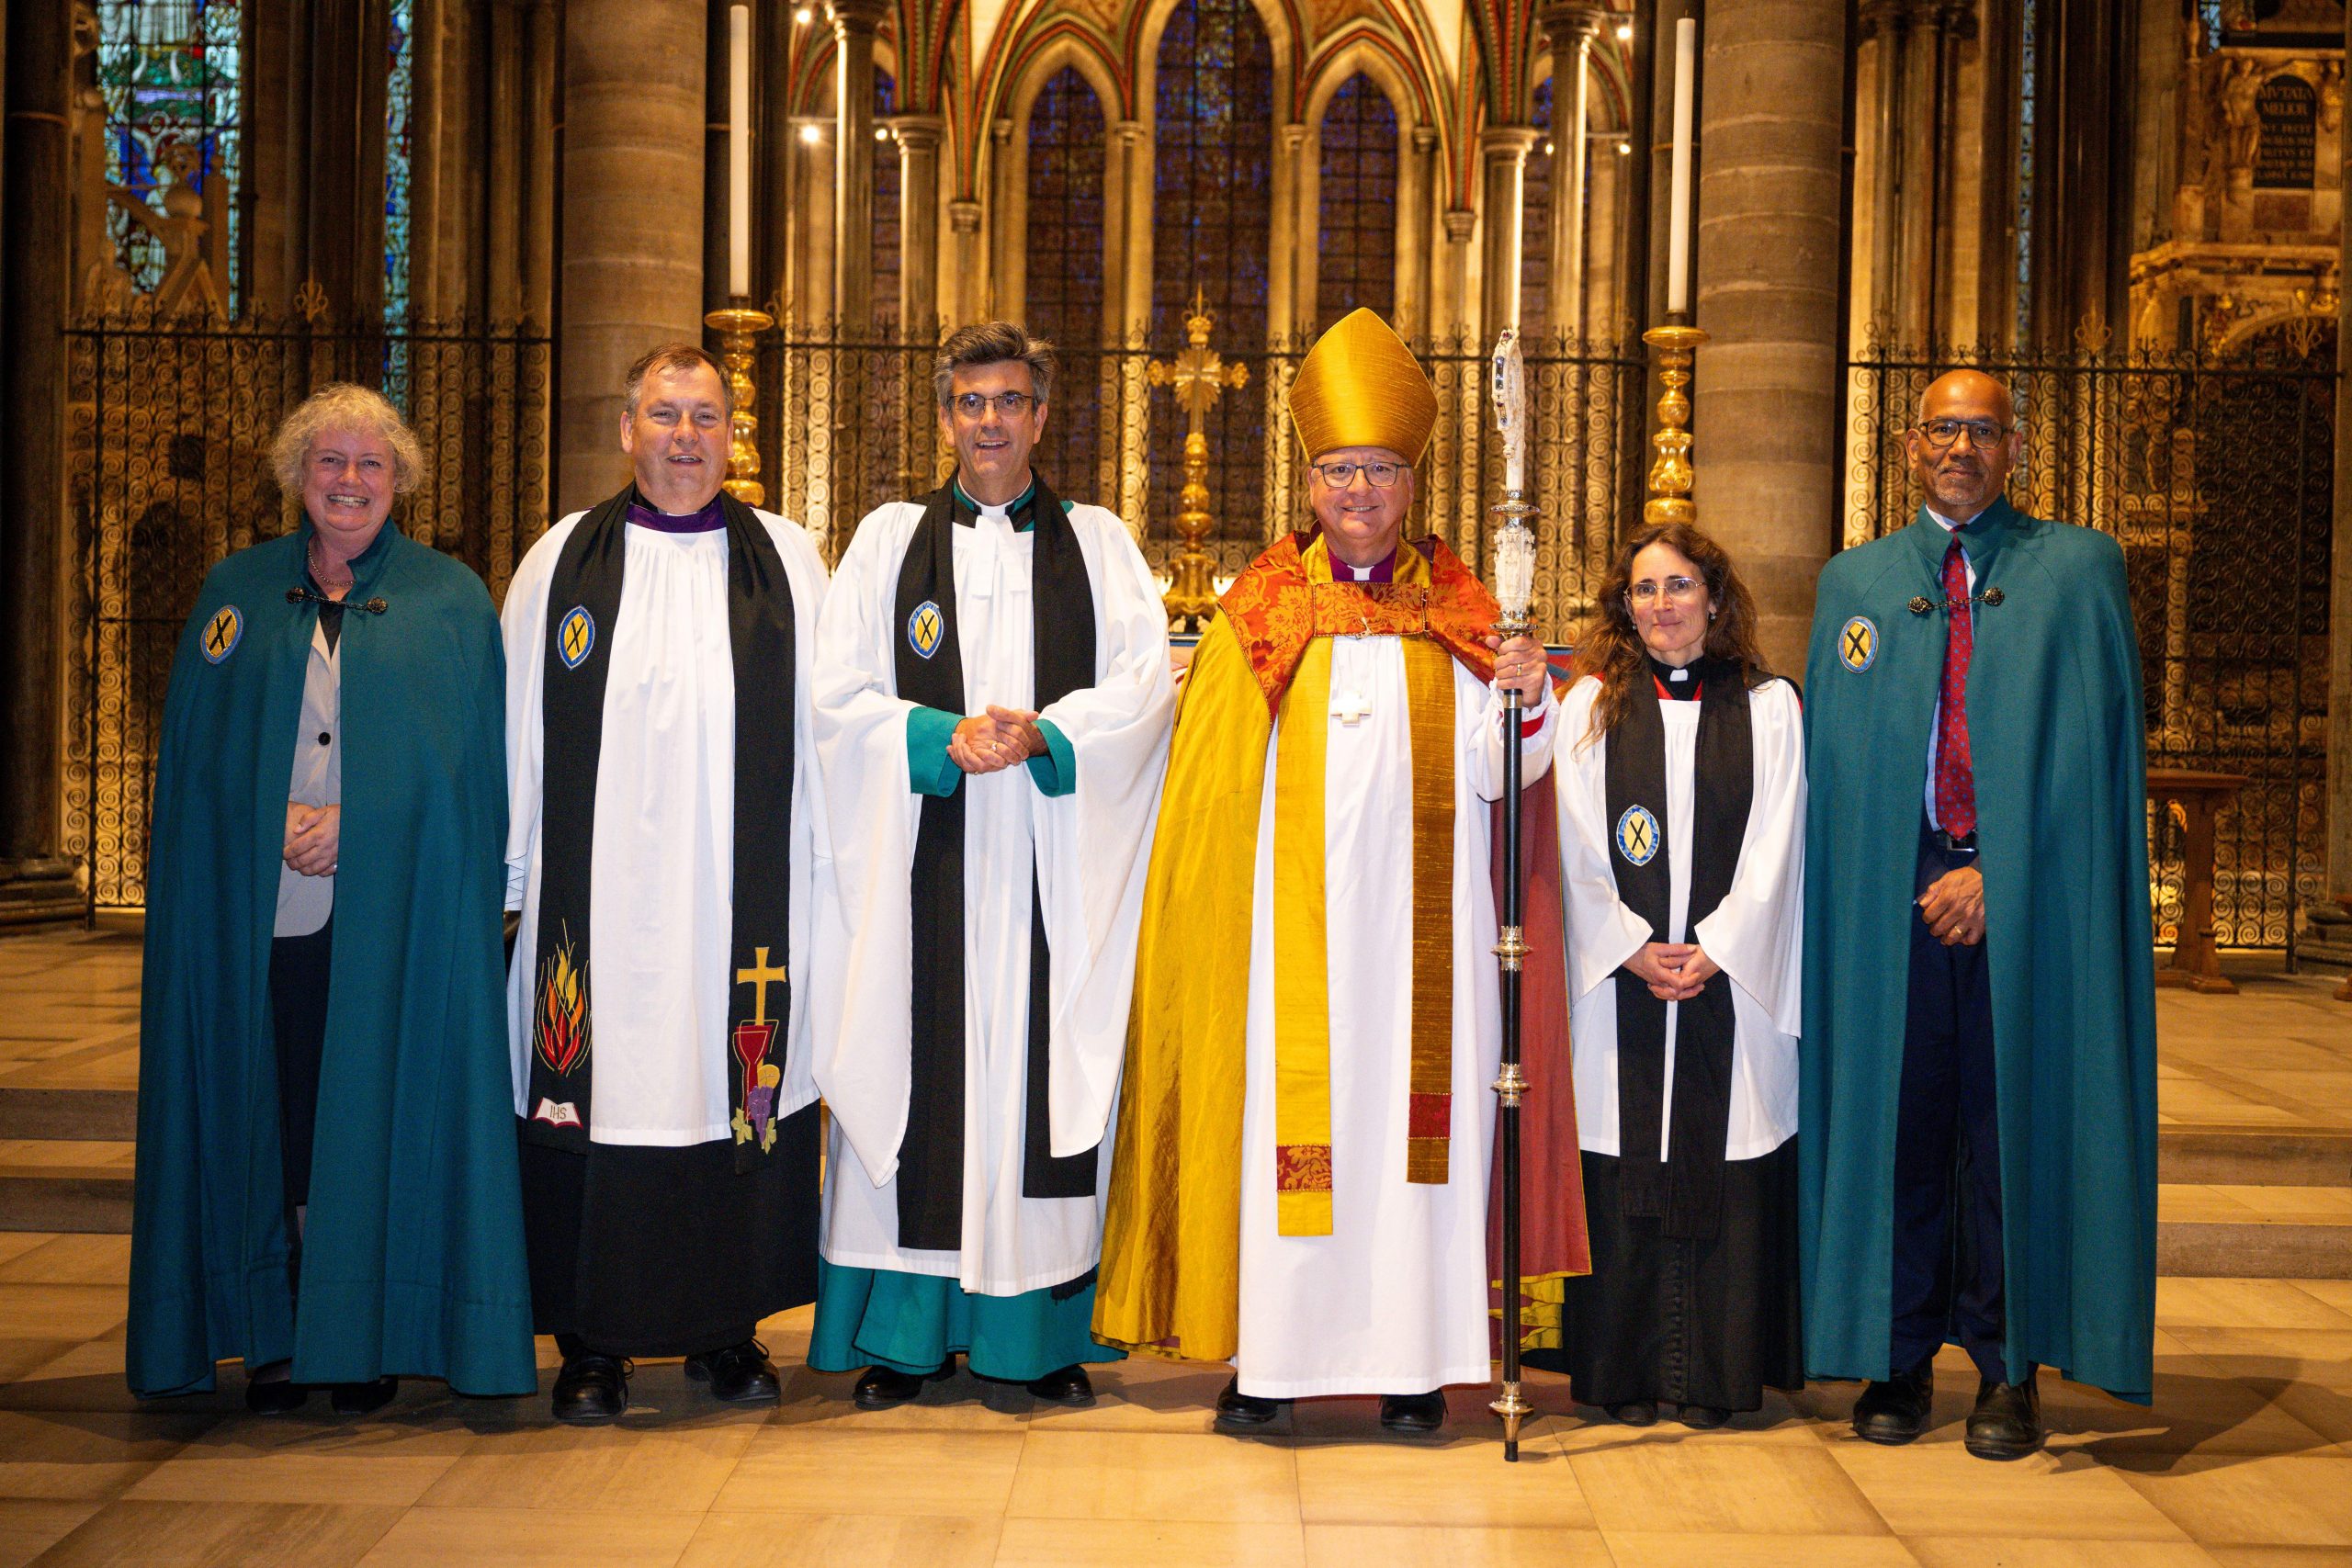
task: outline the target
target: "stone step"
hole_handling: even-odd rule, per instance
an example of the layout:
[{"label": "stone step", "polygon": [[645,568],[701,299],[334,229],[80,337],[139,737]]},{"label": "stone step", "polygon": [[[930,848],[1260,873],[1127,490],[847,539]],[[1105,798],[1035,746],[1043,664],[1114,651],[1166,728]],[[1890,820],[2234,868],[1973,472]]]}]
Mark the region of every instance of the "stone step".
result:
[{"label": "stone step", "polygon": [[0,1144],[0,1229],[119,1234],[130,1232],[132,1208],[132,1144],[115,1140],[18,1140]]},{"label": "stone step", "polygon": [[40,1088],[0,1088],[0,1140],[130,1140],[136,1136],[136,1091],[127,1089]]},{"label": "stone step", "polygon": [[2162,1275],[2352,1280],[2352,1188],[2177,1183],[2166,1182],[2158,1189],[2157,1270]]},{"label": "stone step", "polygon": [[2173,1126],[2159,1131],[2159,1179],[2173,1183],[2298,1187],[2352,1187],[2352,1130],[2188,1127]]}]

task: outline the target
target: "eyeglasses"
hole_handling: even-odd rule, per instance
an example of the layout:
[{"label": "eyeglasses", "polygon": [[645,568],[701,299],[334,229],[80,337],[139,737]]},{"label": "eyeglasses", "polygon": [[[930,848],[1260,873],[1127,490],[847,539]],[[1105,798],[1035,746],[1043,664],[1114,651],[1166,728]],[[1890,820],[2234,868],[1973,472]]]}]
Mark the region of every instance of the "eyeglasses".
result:
[{"label": "eyeglasses", "polygon": [[1628,599],[1633,604],[1646,607],[1654,604],[1662,593],[1665,598],[1677,603],[1689,603],[1699,597],[1703,592],[1703,583],[1698,580],[1684,576],[1674,576],[1664,580],[1663,583],[1649,579],[1633,583],[1627,591]]},{"label": "eyeglasses", "polygon": [[1958,420],[1946,418],[1924,422],[1917,428],[1929,446],[1939,448],[1948,448],[1964,434],[1972,446],[1979,450],[1990,450],[2009,434],[2011,428],[1985,420]]},{"label": "eyeglasses", "polygon": [[998,412],[1009,419],[1018,418],[1040,400],[1030,394],[1018,391],[1006,391],[991,397],[975,392],[960,393],[950,400],[950,406],[967,420],[981,419],[992,405]]},{"label": "eyeglasses", "polygon": [[1334,489],[1347,489],[1360,471],[1371,486],[1381,489],[1392,488],[1409,466],[1384,461],[1363,463],[1341,461],[1311,466],[1327,485]]}]

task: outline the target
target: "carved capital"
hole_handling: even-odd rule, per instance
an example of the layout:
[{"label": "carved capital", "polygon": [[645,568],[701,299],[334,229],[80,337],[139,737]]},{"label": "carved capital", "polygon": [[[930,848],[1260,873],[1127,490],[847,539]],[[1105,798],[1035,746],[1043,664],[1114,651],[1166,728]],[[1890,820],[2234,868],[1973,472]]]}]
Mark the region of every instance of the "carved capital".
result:
[{"label": "carved capital", "polygon": [[829,0],[828,16],[837,39],[845,40],[854,35],[871,39],[877,35],[881,21],[890,13],[891,0]]},{"label": "carved capital", "polygon": [[1115,137],[1122,147],[1132,149],[1142,143],[1148,129],[1145,122],[1135,119],[1123,119],[1114,123],[1111,128],[1112,134]]},{"label": "carved capital", "polygon": [[904,151],[911,154],[935,152],[944,137],[944,118],[938,115],[908,114],[892,117],[888,123]]},{"label": "carved capital", "polygon": [[978,200],[957,199],[948,204],[951,230],[956,234],[973,234],[978,232],[982,215],[982,206]]},{"label": "carved capital", "polygon": [[1488,127],[1480,133],[1479,146],[1482,158],[1490,164],[1507,162],[1521,164],[1537,144],[1541,134],[1533,126],[1506,125]]},{"label": "carved capital", "polygon": [[1427,125],[1415,125],[1411,133],[1413,150],[1424,157],[1435,152],[1442,139],[1439,130],[1434,127]]},{"label": "carved capital", "polygon": [[1458,244],[1468,244],[1474,233],[1476,215],[1471,209],[1448,209],[1442,216],[1448,242]]},{"label": "carved capital", "polygon": [[1538,10],[1538,18],[1555,56],[1555,79],[1560,74],[1562,59],[1574,52],[1587,49],[1599,39],[1610,15],[1605,8],[1581,0],[1544,0]]}]

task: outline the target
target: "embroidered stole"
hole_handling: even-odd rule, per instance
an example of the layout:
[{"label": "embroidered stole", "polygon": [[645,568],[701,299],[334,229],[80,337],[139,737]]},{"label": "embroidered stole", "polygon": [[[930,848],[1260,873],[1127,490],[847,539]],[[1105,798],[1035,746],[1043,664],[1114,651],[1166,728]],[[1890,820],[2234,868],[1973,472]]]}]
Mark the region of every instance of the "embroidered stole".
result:
[{"label": "embroidered stole", "polygon": [[1394,584],[1331,582],[1328,549],[1320,537],[1304,552],[1315,626],[1281,699],[1275,750],[1276,809],[1272,840],[1276,1166],[1278,1235],[1328,1235],[1332,1230],[1333,1163],[1325,813],[1332,636],[1398,635],[1405,663],[1413,784],[1409,833],[1412,920],[1407,1179],[1412,1183],[1442,1185],[1448,1181],[1452,1077],[1455,775],[1453,657],[1422,626],[1430,581],[1430,562],[1416,548],[1400,548]]},{"label": "embroidered stole", "polygon": [[[1745,672],[1728,661],[1702,658],[1690,670],[1702,683],[1694,765],[1694,822],[1668,820],[1664,726],[1646,666],[1634,678],[1642,689],[1606,741],[1604,766],[1611,868],[1620,899],[1651,926],[1653,942],[1668,940],[1672,856],[1689,854],[1691,873],[1684,938],[1722,903],[1736,872],[1753,796],[1752,735]],[[1693,999],[1678,1005],[1669,1146],[1661,1159],[1661,1123],[1667,1115],[1665,1040],[1668,1004],[1652,995],[1647,984],[1622,969],[1616,974],[1622,1209],[1627,1216],[1662,1218],[1665,1235],[1678,1239],[1711,1239],[1718,1229],[1736,1023],[1729,976],[1718,975]]]},{"label": "embroidered stole", "polygon": [[[619,626],[629,507],[639,499],[633,484],[582,518],[562,548],[548,589],[548,638],[544,652],[542,849],[532,1054],[526,1137],[581,1152],[589,1147],[592,1122],[593,952],[590,911],[596,791],[610,652]],[[738,1068],[728,1075],[737,1170],[748,1170],[775,1145],[792,979],[787,975],[790,827],[795,751],[796,605],[783,562],[768,532],[751,509],[723,491],[719,498],[728,542],[727,600],[734,682],[733,856],[728,1038]]]},{"label": "embroidered stole", "polygon": [[[960,783],[952,795],[923,797],[911,868],[912,952],[910,1103],[896,1182],[899,1245],[905,1248],[954,1251],[962,1247],[967,1049],[964,960],[965,793]],[[954,558],[955,528],[972,525],[973,513],[949,483],[923,500],[924,513],[907,546],[896,590],[895,671],[899,696],[959,716],[968,711],[959,640]],[[1034,707],[1039,709],[1097,681],[1092,586],[1068,510],[1039,479],[1013,517],[1031,523]],[[1096,1150],[1055,1159],[1049,1150],[1050,956],[1040,896],[1033,879],[1023,1195],[1029,1198],[1084,1197],[1095,1192]]]}]

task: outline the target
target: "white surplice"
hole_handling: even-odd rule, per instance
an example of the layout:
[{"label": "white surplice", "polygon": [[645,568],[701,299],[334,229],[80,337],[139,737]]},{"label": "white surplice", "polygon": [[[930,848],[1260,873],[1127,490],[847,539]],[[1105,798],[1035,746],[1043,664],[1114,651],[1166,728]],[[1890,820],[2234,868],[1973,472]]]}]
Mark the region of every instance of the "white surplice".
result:
[{"label": "white surplice", "polygon": [[[923,507],[897,502],[866,515],[840,562],[820,633],[816,691],[818,751],[834,808],[830,856],[820,859],[818,1079],[833,1119],[821,1253],[832,1264],[952,1277],[967,1292],[1006,1296],[1071,1280],[1098,1263],[1111,1145],[1109,1126],[1124,1051],[1144,880],[1174,708],[1161,592],[1123,522],[1103,508],[1080,504],[1069,511],[1092,588],[1098,681],[1041,709],[1075,752],[1075,793],[1047,798],[1024,765],[964,778],[966,1077],[962,1247],[955,1252],[899,1247],[895,1178],[910,1111],[911,964],[954,958],[910,953],[910,872],[922,801],[910,781],[906,727],[916,705],[897,696],[897,582]],[[967,713],[1035,706],[1031,532],[1016,532],[1001,508],[953,530],[956,614]],[[1049,1116],[1051,1154],[1065,1158],[1101,1145],[1095,1197],[1026,1200],[1021,1196],[1025,1129],[1033,886],[1036,888],[1050,952]]]},{"label": "white surplice", "polygon": [[[1736,1029],[1724,1157],[1736,1161],[1770,1154],[1796,1133],[1798,1122],[1805,783],[1802,709],[1793,685],[1775,679],[1749,692],[1754,793],[1731,887],[1716,908],[1686,937],[1691,875],[1689,825],[1693,820],[1699,702],[1660,699],[1667,788],[1660,852],[1669,855],[1669,942],[1695,941],[1732,987]],[[1571,690],[1563,705],[1557,789],[1567,934],[1573,1061],[1580,1147],[1594,1154],[1619,1156],[1618,1021],[1614,973],[1651,938],[1651,927],[1617,897],[1606,787],[1606,739],[1584,743],[1600,682],[1588,676]],[[1660,1158],[1668,1158],[1679,1003],[1669,1003],[1665,1028],[1666,1091],[1661,1110]]]},{"label": "white surplice", "polygon": [[[729,1008],[731,987],[735,680],[727,601],[728,536],[724,529],[676,534],[629,525],[617,624],[594,634],[610,639],[591,866],[589,976],[594,1050],[589,1137],[606,1144],[682,1147],[730,1138]],[[510,1042],[518,1116],[527,1109],[542,854],[543,717],[541,701],[549,625],[572,606],[548,604],[551,574],[582,513],[551,527],[519,563],[503,608],[510,815],[506,905],[522,915],[508,985]],[[812,895],[824,796],[812,760],[810,677],[827,577],[820,558],[797,524],[760,511],[790,583],[795,613],[794,777],[790,824],[743,823],[744,831],[789,832],[790,908],[786,960],[791,993],[779,1117],[815,1100],[808,1025]]]},{"label": "white surplice", "polygon": [[[1405,662],[1398,637],[1333,638],[1325,775],[1326,893],[1333,1183],[1332,1232],[1324,1237],[1279,1235],[1275,1172],[1272,856],[1280,723],[1270,739],[1256,849],[1243,1127],[1237,1371],[1241,1393],[1266,1398],[1425,1392],[1449,1384],[1490,1379],[1487,1201],[1500,1040],[1490,801],[1501,795],[1502,702],[1461,663],[1453,662],[1455,781],[1453,897],[1453,1052],[1449,1180],[1442,1185],[1407,1182],[1412,967],[1412,758]],[[1532,783],[1548,767],[1557,722],[1547,688],[1541,728],[1522,740],[1522,775]]]}]

